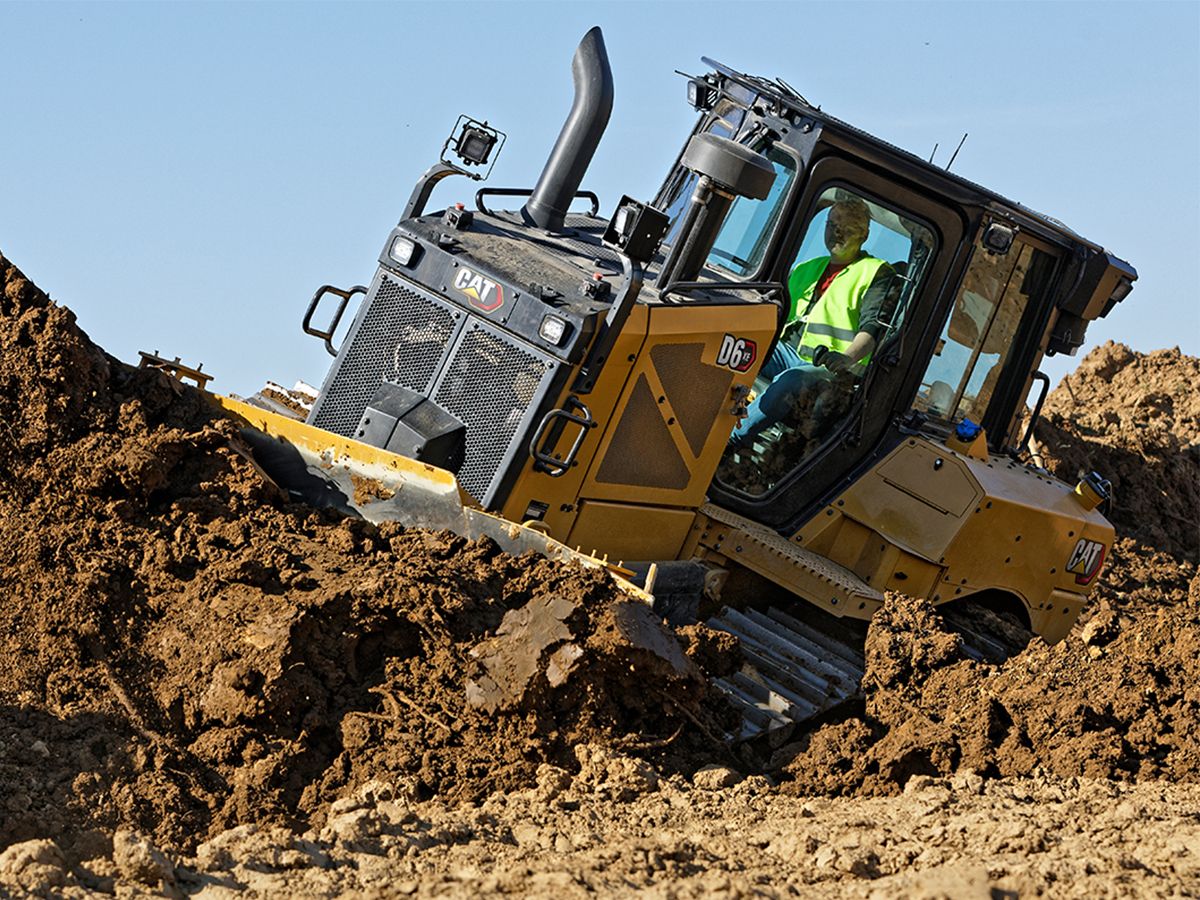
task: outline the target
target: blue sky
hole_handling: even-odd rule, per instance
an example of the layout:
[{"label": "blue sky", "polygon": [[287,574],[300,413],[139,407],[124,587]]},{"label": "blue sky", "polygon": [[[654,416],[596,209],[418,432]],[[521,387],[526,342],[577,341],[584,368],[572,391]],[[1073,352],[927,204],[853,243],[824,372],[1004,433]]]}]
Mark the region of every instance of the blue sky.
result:
[{"label": "blue sky", "polygon": [[[488,119],[510,136],[488,185],[532,187],[571,103],[570,56],[581,35],[594,23],[603,26],[617,85],[612,121],[583,186],[596,190],[607,212],[622,193],[650,200],[693,122],[677,69],[698,73],[702,54],[755,73],[781,76],[826,110],[908,150],[945,161],[964,132],[970,134],[953,170],[1059,219],[1133,263],[1142,277],[1128,301],[1090,330],[1088,346],[1112,337],[1143,351],[1173,345],[1200,356],[1200,294],[1195,273],[1200,212],[1200,3],[503,3],[474,4],[0,3],[0,103],[0,250],[56,299],[72,308],[93,339],[119,358],[134,360],[140,348],[203,363],[219,392],[251,393],[266,379],[320,383],[330,360],[317,340],[302,335],[298,322],[315,287],[369,282],[377,254],[420,173],[434,160],[459,112]],[[435,207],[472,197],[476,186],[451,178],[433,196]],[[1077,361],[1059,357],[1043,367],[1056,380]]]}]

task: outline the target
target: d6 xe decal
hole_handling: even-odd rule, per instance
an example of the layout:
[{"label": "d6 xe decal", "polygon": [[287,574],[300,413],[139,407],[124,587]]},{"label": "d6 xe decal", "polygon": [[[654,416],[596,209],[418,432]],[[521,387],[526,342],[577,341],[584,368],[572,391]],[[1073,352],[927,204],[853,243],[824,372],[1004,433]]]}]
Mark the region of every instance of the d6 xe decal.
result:
[{"label": "d6 xe decal", "polygon": [[751,340],[736,337],[730,334],[724,334],[716,360],[716,365],[725,366],[739,372],[748,371],[756,359],[757,350],[756,343]]}]

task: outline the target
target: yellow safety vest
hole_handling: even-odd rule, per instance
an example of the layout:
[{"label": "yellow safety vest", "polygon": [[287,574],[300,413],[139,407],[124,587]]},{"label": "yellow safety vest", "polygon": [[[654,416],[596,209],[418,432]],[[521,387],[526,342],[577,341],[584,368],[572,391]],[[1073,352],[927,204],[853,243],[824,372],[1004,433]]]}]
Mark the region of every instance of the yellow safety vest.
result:
[{"label": "yellow safety vest", "polygon": [[[844,353],[859,332],[860,306],[863,297],[885,261],[868,256],[859,259],[843,268],[834,278],[830,285],[803,318],[805,324],[797,349],[802,359],[811,359],[817,347],[826,346],[835,351]],[[829,256],[822,256],[799,264],[792,271],[787,282],[791,303],[789,322],[798,319],[798,310],[806,308],[829,262]],[[870,358],[865,356],[858,364],[865,366]]]}]

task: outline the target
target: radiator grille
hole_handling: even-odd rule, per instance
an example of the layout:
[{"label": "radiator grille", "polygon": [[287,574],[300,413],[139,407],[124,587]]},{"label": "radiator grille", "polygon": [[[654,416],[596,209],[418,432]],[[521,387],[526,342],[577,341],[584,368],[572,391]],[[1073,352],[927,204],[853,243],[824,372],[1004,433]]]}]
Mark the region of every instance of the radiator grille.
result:
[{"label": "radiator grille", "polygon": [[511,445],[529,414],[529,408],[544,392],[543,379],[549,368],[548,362],[523,350],[500,336],[485,330],[473,323],[468,328],[440,379],[433,401],[467,425],[465,462],[457,474],[461,486],[476,499],[486,503],[493,480]]},{"label": "radiator grille", "polygon": [[454,313],[384,274],[347,348],[342,353],[335,373],[323,390],[320,400],[309,419],[310,424],[344,436],[352,436],[367,404],[385,378],[415,391],[425,393],[446,354],[456,325]]}]

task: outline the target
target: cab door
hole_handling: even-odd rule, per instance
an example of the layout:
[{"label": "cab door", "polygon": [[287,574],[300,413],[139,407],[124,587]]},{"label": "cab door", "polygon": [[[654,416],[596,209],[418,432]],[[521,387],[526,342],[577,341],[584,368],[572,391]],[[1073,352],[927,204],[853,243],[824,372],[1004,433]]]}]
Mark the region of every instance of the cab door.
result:
[{"label": "cab door", "polygon": [[1000,452],[1010,442],[1013,422],[1029,388],[1047,334],[1052,287],[1061,259],[1061,251],[1028,235],[1017,234],[1008,250],[1002,253],[989,249],[982,238],[990,223],[986,218],[981,224],[947,320],[932,351],[913,402],[913,408],[929,418],[934,429],[946,431],[966,419],[985,427],[993,452]]},{"label": "cab door", "polygon": [[[806,357],[799,361],[811,371],[790,373],[803,389],[784,403],[771,403],[775,417],[748,444],[728,449],[720,465],[709,496],[724,507],[788,534],[828,495],[877,453],[898,413],[906,408],[937,337],[948,300],[947,281],[961,259],[966,214],[919,188],[839,155],[824,155],[812,164],[771,275],[786,284],[797,267],[822,271],[821,258],[830,255],[825,243],[825,223],[836,204],[864,204],[870,215],[869,232],[861,252],[884,262],[872,284],[869,314],[839,326],[847,334],[868,323],[875,342],[866,362],[833,377]],[[811,346],[815,341],[797,337],[797,330],[814,329],[817,323],[799,321],[784,326],[776,344],[791,341]],[[758,390],[765,399],[771,384],[760,378]],[[797,307],[796,314],[802,320],[807,310]],[[825,334],[835,328],[821,322]]]}]

